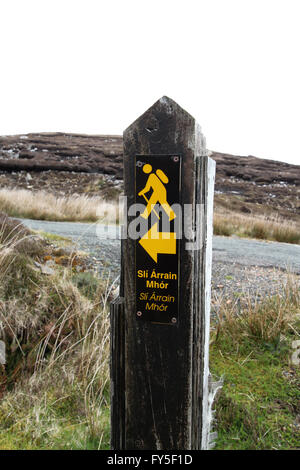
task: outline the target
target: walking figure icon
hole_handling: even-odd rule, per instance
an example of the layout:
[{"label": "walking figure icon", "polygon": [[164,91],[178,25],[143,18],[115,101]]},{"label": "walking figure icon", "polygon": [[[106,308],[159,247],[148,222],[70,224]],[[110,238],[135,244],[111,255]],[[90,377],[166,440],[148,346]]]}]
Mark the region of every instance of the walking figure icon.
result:
[{"label": "walking figure icon", "polygon": [[[175,214],[167,200],[167,191],[164,184],[168,184],[169,180],[165,173],[159,169],[154,173],[150,164],[144,164],[143,168],[143,172],[150,175],[149,176],[145,186],[138,194],[139,196],[143,196],[147,203],[147,205],[144,211],[141,215],[143,218],[147,219],[151,213],[153,211],[158,218],[160,218],[155,209],[155,206],[158,202],[164,210],[168,216],[170,221],[176,218],[176,214]],[[144,195],[152,189],[153,191],[149,199]]]}]

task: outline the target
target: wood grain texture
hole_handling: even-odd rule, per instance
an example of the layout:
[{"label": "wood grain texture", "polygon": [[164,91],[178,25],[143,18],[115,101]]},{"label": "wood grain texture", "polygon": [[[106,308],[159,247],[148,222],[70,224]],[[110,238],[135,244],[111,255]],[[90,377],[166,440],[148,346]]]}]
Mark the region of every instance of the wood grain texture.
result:
[{"label": "wood grain texture", "polygon": [[196,195],[197,213],[196,224],[197,238],[200,243],[199,249],[195,251],[194,270],[194,329],[193,334],[194,338],[193,345],[193,420],[192,427],[193,431],[192,442],[193,449],[209,449],[210,422],[211,424],[209,404],[209,345],[210,323],[211,283],[212,255],[212,235],[213,201],[215,170],[215,162],[206,156],[204,156],[196,159]]},{"label": "wood grain texture", "polygon": [[110,367],[111,399],[111,449],[120,449],[120,450],[124,448],[125,433],[125,382],[124,378],[125,368],[124,345],[125,336],[124,325],[124,298],[119,297],[111,303],[110,312],[110,324],[111,328],[110,339]]},{"label": "wood grain texture", "polygon": [[[124,189],[128,207],[135,202],[135,155],[182,155],[182,176],[181,205],[198,203],[204,206],[203,219],[197,221],[195,209],[186,227],[180,245],[179,320],[176,325],[157,325],[149,322],[137,321],[135,309],[135,241],[130,239],[123,240],[122,256],[123,268],[124,322],[117,326],[116,316],[112,319],[114,331],[114,355],[118,349],[124,360],[124,380],[125,394],[124,409],[120,408],[119,427],[125,426],[120,439],[117,429],[117,405],[114,409],[112,421],[115,448],[130,450],[139,449],[162,450],[199,449],[206,445],[202,438],[208,391],[208,363],[209,301],[211,257],[211,242],[207,239],[211,236],[212,194],[214,164],[205,154],[205,143],[199,127],[192,116],[166,96],[158,101],[124,132]],[[205,245],[195,250],[186,250],[186,243],[192,241],[185,238],[187,233],[200,233]],[[114,397],[122,400],[122,392],[116,390],[117,374],[112,372]],[[115,328],[123,329],[125,336],[124,343]],[[120,307],[113,306],[112,311]],[[114,364],[118,362],[115,357]]]}]

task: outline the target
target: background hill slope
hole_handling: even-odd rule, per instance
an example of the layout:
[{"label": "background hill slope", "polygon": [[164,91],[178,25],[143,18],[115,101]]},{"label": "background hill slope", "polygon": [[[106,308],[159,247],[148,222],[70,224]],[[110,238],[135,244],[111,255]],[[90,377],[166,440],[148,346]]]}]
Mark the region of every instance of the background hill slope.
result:
[{"label": "background hill slope", "polygon": [[[109,199],[115,199],[122,190],[122,136],[112,135],[92,135],[57,133],[31,134],[0,137],[0,183],[1,187],[26,188],[34,191],[42,189],[59,195],[76,194],[86,194],[99,195]],[[212,157],[217,163],[217,169],[215,191],[215,204],[217,209],[256,215],[262,215],[273,218],[285,218],[300,222],[300,165],[296,165],[249,156],[239,156],[210,151]]]}]

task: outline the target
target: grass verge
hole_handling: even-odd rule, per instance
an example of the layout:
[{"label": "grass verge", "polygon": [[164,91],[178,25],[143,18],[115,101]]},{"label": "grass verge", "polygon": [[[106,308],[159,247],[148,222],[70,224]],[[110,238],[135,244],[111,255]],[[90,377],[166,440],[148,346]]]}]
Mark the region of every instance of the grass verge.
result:
[{"label": "grass verge", "polygon": [[64,247],[69,245],[72,244],[72,240],[70,238],[62,236],[41,230],[32,230],[32,233],[34,233],[41,237],[45,240],[51,243],[55,243],[57,245]]},{"label": "grass verge", "polygon": [[210,352],[211,371],[216,376],[224,376],[224,385],[215,406],[216,410],[216,429],[219,433],[215,449],[239,450],[280,449],[300,449],[300,370],[298,366],[291,363],[291,342],[300,338],[300,306],[299,284],[291,283],[285,287],[284,295],[275,296],[260,304],[246,306],[241,310],[236,306],[228,306],[227,302],[221,302],[219,310],[219,318],[213,322],[212,342]]},{"label": "grass verge", "polygon": [[[46,257],[53,257],[52,245],[36,237],[30,238],[25,228],[17,230],[13,222],[4,216],[0,236],[0,339],[5,342],[7,359],[5,367],[0,365],[0,449],[106,449],[109,444],[109,325],[107,303],[111,293],[110,282],[94,278],[93,290],[85,290],[94,274],[74,271],[70,262],[68,268],[54,263],[49,275],[43,274],[38,267]],[[34,249],[28,249],[30,239]],[[83,282],[86,275],[88,282]]]},{"label": "grass verge", "polygon": [[14,217],[53,221],[90,222],[104,221],[108,223],[119,223],[118,207],[116,203],[105,201],[99,197],[90,197],[85,195],[63,196],[60,197],[43,191],[33,192],[29,190],[21,189],[5,189],[0,189],[0,211],[4,212],[9,216]]},{"label": "grass verge", "polygon": [[274,220],[256,216],[256,217],[230,213],[221,214],[217,211],[214,216],[214,234],[217,235],[230,236],[234,234],[238,236],[259,239],[296,244],[300,244],[300,228],[295,222],[284,220]]}]

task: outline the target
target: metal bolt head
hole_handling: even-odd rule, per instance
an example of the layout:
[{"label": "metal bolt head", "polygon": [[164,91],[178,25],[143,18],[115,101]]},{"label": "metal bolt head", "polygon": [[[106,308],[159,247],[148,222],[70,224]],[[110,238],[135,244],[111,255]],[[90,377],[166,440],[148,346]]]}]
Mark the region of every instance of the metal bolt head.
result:
[{"label": "metal bolt head", "polygon": [[142,312],[141,311],[137,311],[136,315],[137,313],[137,316],[141,317],[139,316],[142,316]]},{"label": "metal bolt head", "polygon": [[174,156],[173,159],[174,162],[178,162],[179,161],[179,157],[178,156]]},{"label": "metal bolt head", "polygon": [[135,445],[137,448],[141,448],[143,445],[143,440],[139,439],[135,440]]},{"label": "metal bolt head", "polygon": [[177,324],[177,320],[174,316],[171,320],[171,322],[175,324],[176,322]]}]

